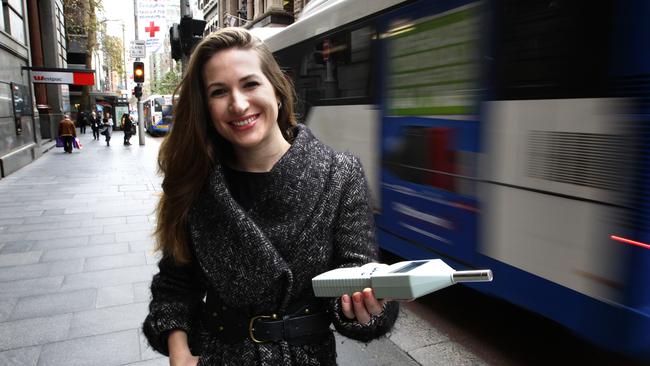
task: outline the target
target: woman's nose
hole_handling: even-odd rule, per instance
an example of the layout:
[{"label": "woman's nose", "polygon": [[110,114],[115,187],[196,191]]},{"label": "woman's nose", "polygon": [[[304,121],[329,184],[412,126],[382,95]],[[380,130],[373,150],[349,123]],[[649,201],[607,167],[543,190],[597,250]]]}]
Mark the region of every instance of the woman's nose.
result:
[{"label": "woman's nose", "polygon": [[248,109],[249,105],[248,99],[245,94],[237,90],[234,90],[231,95],[230,112],[237,114],[242,114]]}]

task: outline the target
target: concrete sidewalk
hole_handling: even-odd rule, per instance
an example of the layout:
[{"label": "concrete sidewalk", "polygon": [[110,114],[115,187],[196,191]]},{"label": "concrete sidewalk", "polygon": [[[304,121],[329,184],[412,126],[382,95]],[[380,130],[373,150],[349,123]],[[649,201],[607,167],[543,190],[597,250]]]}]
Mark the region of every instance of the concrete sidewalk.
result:
[{"label": "concrete sidewalk", "polygon": [[[157,257],[152,254],[153,212],[158,199],[161,180],[156,173],[156,158],[161,139],[147,137],[146,146],[138,146],[138,135],[131,138],[132,146],[122,146],[122,132],[115,132],[109,148],[103,141],[93,141],[91,132],[80,136],[84,148],[65,155],[61,148],[52,149],[38,160],[0,181],[0,365],[168,365],[168,360],[149,348],[139,328],[148,311],[149,283],[157,268]],[[367,345],[337,336],[339,363],[343,365],[392,365],[453,364],[453,358],[480,365],[480,360],[470,358],[453,345],[449,348],[448,337],[430,328],[415,315],[404,309],[392,334]],[[434,362],[429,362],[432,350],[438,349],[443,345],[445,357],[433,356]]]}]

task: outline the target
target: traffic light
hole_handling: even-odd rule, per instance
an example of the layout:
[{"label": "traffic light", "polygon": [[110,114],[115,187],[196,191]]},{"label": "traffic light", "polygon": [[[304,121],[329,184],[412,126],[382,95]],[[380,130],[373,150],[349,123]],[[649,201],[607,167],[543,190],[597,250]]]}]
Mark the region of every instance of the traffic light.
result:
[{"label": "traffic light", "polygon": [[180,61],[182,58],[182,51],[180,35],[179,24],[175,23],[169,29],[170,34],[171,56],[173,60]]},{"label": "traffic light", "polygon": [[205,28],[206,23],[204,20],[194,19],[186,16],[181,18],[181,21],[179,27],[180,38],[181,48],[183,54],[189,57],[194,47],[203,37],[203,33]]},{"label": "traffic light", "polygon": [[134,82],[139,83],[144,83],[145,76],[144,69],[144,64],[145,63],[137,61],[133,63],[133,68]]},{"label": "traffic light", "polygon": [[136,85],[133,92],[134,96],[139,99],[142,97],[142,87],[138,85]]}]

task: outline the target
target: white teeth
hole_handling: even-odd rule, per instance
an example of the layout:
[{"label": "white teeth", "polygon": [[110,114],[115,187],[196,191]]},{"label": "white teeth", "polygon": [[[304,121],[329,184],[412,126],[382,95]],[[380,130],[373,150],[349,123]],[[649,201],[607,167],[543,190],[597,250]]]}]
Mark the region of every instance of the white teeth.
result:
[{"label": "white teeth", "polygon": [[257,117],[258,116],[253,116],[246,119],[245,120],[232,122],[235,126],[241,127],[249,124],[253,122]]}]

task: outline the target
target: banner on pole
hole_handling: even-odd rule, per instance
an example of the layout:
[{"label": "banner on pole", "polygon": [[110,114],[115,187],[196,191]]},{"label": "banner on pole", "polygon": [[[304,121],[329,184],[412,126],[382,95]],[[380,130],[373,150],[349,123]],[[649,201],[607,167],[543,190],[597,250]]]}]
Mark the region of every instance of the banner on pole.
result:
[{"label": "banner on pole", "polygon": [[139,28],[138,32],[141,39],[145,40],[146,52],[150,54],[164,52],[163,42],[167,33],[166,16],[166,6],[168,1],[162,0],[138,0],[138,22]]}]

